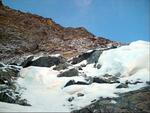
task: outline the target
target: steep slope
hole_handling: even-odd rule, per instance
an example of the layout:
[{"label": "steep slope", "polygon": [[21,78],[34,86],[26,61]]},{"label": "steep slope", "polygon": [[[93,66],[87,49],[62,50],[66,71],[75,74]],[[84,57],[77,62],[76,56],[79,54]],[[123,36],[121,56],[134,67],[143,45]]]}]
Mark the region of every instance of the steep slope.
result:
[{"label": "steep slope", "polygon": [[15,56],[18,56],[29,53],[37,53],[41,52],[50,53],[59,53],[63,55],[68,58],[72,56],[76,55],[89,49],[92,49],[98,47],[106,47],[108,43],[113,43],[113,41],[100,37],[96,38],[92,33],[88,32],[85,28],[81,27],[77,28],[72,28],[70,27],[66,28],[56,23],[51,19],[50,18],[46,18],[33,14],[28,13],[24,13],[18,10],[15,10],[3,5],[1,1],[0,6],[0,61],[5,58],[11,58]]},{"label": "steep slope", "polygon": [[[65,61],[59,56],[39,57],[29,61],[29,59],[31,56],[25,60],[26,64],[31,64],[26,66],[6,65],[1,62],[0,69],[0,112],[60,112],[83,113],[150,113],[150,107],[149,109],[150,100],[150,96],[149,61],[148,57],[149,57],[148,51],[150,46],[149,42],[141,41],[137,41],[131,43],[128,45],[104,51],[100,50],[96,50],[89,52],[87,57],[80,62],[75,64],[71,64],[71,62]],[[95,59],[97,59],[97,63],[95,63]],[[44,66],[45,63],[50,64]]]}]

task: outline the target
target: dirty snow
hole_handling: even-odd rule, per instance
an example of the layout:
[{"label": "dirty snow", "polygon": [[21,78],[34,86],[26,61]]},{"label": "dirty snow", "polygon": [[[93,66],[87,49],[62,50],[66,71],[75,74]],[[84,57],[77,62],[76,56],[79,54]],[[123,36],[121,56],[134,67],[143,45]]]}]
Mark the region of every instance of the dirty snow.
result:
[{"label": "dirty snow", "polygon": [[[150,70],[149,63],[149,46],[150,46],[149,42],[141,41],[137,41],[128,45],[120,47],[116,49],[107,50],[103,52],[99,59],[98,63],[102,66],[100,69],[94,68],[94,64],[90,64],[83,68],[82,72],[86,73],[87,76],[93,76],[101,77],[105,74],[109,74],[114,76],[118,76],[121,83],[124,83],[126,80],[134,82],[138,80],[142,82],[135,85],[130,83],[129,88],[125,88],[117,89],[116,87],[119,83],[108,84],[108,83],[103,84],[93,83],[89,85],[73,85],[66,87],[64,87],[66,83],[70,80],[80,81],[84,81],[84,77],[80,76],[72,77],[57,77],[59,71],[53,70],[53,67],[49,68],[43,67],[36,67],[32,66],[27,68],[23,68],[20,73],[21,77],[18,79],[17,83],[26,88],[26,90],[22,90],[22,97],[27,99],[32,106],[28,107],[12,104],[4,103],[0,102],[0,112],[11,112],[9,111],[23,112],[28,111],[33,112],[37,111],[44,112],[69,112],[73,110],[78,109],[90,104],[94,99],[98,99],[100,97],[118,97],[117,93],[126,92],[139,89],[140,88],[146,86],[146,81],[150,81],[149,70]],[[78,92],[84,94],[84,96],[80,97],[77,96]],[[74,100],[70,102],[67,99],[73,97],[74,97]],[[81,62],[86,64],[86,61]],[[79,64],[75,65],[78,66]]]}]

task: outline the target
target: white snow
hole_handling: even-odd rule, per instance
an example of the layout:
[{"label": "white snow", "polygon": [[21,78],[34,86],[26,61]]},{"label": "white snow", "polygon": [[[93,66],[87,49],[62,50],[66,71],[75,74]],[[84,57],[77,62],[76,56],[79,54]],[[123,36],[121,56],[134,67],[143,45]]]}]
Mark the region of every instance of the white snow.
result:
[{"label": "white snow", "polygon": [[149,62],[149,52],[148,54],[149,48],[149,42],[137,41],[132,43],[128,46],[124,46],[119,48],[106,51],[104,51],[99,60],[99,62],[102,66],[101,70],[99,71],[107,72],[114,75],[114,74],[121,73],[122,76],[130,76],[138,71],[142,69],[149,70],[148,64]]},{"label": "white snow", "polygon": [[[66,100],[71,96],[76,92],[80,91],[78,86],[77,86],[74,88],[72,88],[68,91],[64,88],[65,84],[70,80],[74,79],[76,81],[81,80],[79,81],[84,81],[83,77],[63,77],[59,78],[56,76],[60,73],[57,71],[53,70],[52,71],[53,67],[49,68],[41,67],[34,67],[32,66],[21,70],[21,72],[20,73],[22,78],[20,78],[18,79],[18,83],[22,85],[21,86],[26,88],[28,89],[24,91],[22,97],[27,99],[29,102],[33,107],[33,108],[37,108],[40,109],[41,113],[43,111],[47,111],[51,112],[55,111],[56,112],[66,112],[70,111],[70,103]],[[30,110],[34,112],[35,109],[32,109]]]},{"label": "white snow", "polygon": [[94,77],[94,76],[98,76],[99,74],[99,70],[96,68],[94,68],[94,64],[88,64],[87,66],[83,68],[83,71],[80,71],[86,73],[86,75]]},{"label": "white snow", "polygon": [[[49,68],[43,67],[36,67],[32,66],[27,68],[23,68],[20,73],[21,77],[16,82],[27,89],[23,91],[22,99],[23,98],[27,99],[32,106],[28,107],[12,104],[4,103],[0,102],[0,111],[3,112],[11,112],[9,111],[23,112],[27,111],[34,112],[38,111],[43,112],[69,112],[74,109],[79,109],[85,106],[90,104],[92,100],[97,99],[100,97],[118,97],[117,93],[127,92],[129,91],[136,90],[142,87],[146,86],[146,81],[150,81],[149,70],[150,69],[149,64],[149,46],[150,46],[149,42],[141,41],[137,41],[125,46],[114,49],[108,50],[103,52],[99,59],[98,63],[102,66],[100,69],[94,68],[94,64],[90,64],[83,68],[82,72],[86,73],[87,76],[93,76],[101,77],[105,74],[109,74],[114,76],[118,76],[121,83],[123,83],[127,80],[133,82],[140,81],[144,83],[139,83],[135,85],[130,83],[129,88],[125,88],[117,89],[116,87],[119,83],[108,84],[108,83],[103,84],[93,83],[89,85],[72,85],[64,88],[65,84],[70,80],[81,81],[85,81],[84,77],[80,76],[72,77],[56,77],[61,72],[53,70],[53,67]],[[67,101],[69,97],[74,97],[74,100],[71,102]],[[86,64],[86,61],[84,61],[79,64],[74,65],[74,67],[78,66],[82,64]],[[80,97],[77,96],[78,92],[84,94],[84,96]],[[112,103],[116,103],[113,100]]]},{"label": "white snow", "polygon": [[[30,111],[30,107],[20,106],[22,105],[13,104],[2,102],[0,102],[0,112],[29,112]],[[35,110],[36,112],[36,109]]]},{"label": "white snow", "polygon": [[[83,71],[86,72],[87,75],[91,76],[101,76],[105,74],[115,75],[117,76],[134,78],[137,76],[138,76],[137,78],[144,80],[148,80],[150,67],[149,64],[149,58],[150,60],[149,52],[150,46],[149,42],[141,41],[137,41],[130,44],[131,45],[124,46],[114,49],[108,50],[103,52],[99,59],[98,63],[102,66],[101,69],[97,70],[98,69],[93,69],[94,64],[90,64],[89,66],[85,67]],[[132,76],[133,75],[135,76]],[[133,77],[130,77],[131,76]]]}]

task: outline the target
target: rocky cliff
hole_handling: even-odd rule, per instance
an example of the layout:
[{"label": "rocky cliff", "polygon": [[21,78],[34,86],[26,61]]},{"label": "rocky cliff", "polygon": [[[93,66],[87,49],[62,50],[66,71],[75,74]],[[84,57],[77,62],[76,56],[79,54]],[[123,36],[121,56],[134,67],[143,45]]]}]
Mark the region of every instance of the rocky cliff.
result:
[{"label": "rocky cliff", "polygon": [[24,54],[35,54],[40,52],[45,53],[58,53],[63,55],[68,58],[86,51],[89,49],[91,49],[99,47],[105,47],[109,44],[111,43],[114,45],[118,44],[117,43],[101,37],[97,37],[82,27],[77,28],[67,27],[67,28],[60,25],[56,23],[50,18],[46,18],[33,14],[20,12],[22,11],[12,9],[7,6],[4,6],[2,2],[0,4],[0,61],[3,59],[10,58],[23,55]]}]

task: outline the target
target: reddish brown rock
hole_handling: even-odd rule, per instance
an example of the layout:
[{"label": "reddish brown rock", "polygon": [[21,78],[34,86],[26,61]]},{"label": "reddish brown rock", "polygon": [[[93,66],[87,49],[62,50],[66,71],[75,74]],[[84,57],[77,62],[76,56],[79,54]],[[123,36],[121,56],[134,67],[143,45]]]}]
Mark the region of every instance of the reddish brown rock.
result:
[{"label": "reddish brown rock", "polygon": [[18,10],[15,10],[3,5],[4,4],[0,3],[0,54],[0,61],[4,59],[8,59],[13,57],[20,56],[24,54],[33,54],[41,52],[50,53],[59,53],[63,55],[67,58],[77,55],[88,50],[89,49],[91,49],[99,47],[104,47],[108,45],[106,44],[113,43],[115,43],[114,42],[107,39],[101,37],[97,38],[93,34],[89,32],[84,28],[83,27],[75,28],[70,27],[66,28],[56,23],[51,19],[50,18],[46,18],[33,14],[28,13],[24,13]]}]

